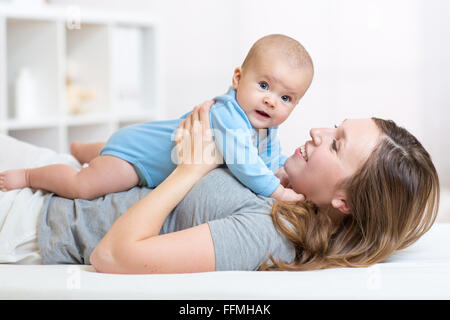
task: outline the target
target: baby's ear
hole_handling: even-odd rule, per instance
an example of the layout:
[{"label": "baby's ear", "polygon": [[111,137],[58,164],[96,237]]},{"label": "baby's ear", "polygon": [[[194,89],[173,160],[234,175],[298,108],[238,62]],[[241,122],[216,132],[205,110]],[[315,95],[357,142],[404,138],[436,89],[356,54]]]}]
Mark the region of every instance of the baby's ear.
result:
[{"label": "baby's ear", "polygon": [[242,71],[241,67],[236,67],[234,71],[232,81],[232,85],[234,90],[237,90],[241,77],[242,73]]}]

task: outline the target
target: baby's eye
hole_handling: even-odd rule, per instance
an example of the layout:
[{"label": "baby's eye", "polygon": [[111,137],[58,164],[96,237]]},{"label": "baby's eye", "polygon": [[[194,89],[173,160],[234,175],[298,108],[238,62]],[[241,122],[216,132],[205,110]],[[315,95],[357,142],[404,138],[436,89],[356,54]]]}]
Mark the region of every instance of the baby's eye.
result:
[{"label": "baby's eye", "polygon": [[338,128],[338,127],[335,123],[334,128]]},{"label": "baby's eye", "polygon": [[292,100],[291,99],[289,96],[285,95],[284,94],[281,98],[284,102],[288,102]]},{"label": "baby's eye", "polygon": [[266,90],[267,90],[269,86],[268,86],[267,82],[263,81],[259,82],[259,85],[261,89]]}]

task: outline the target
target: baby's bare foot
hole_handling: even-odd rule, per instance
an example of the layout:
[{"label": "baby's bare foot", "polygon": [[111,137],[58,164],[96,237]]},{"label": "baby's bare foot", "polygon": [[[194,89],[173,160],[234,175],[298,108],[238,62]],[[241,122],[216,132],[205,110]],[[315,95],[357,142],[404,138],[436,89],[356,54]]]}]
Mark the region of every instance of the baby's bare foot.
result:
[{"label": "baby's bare foot", "polygon": [[24,188],[28,186],[27,171],[26,169],[18,169],[16,170],[10,170],[0,173],[0,190],[5,192],[11,190],[15,189]]},{"label": "baby's bare foot", "polygon": [[82,164],[89,163],[92,159],[94,157],[98,155],[99,154],[91,155],[89,146],[93,144],[76,141],[75,141],[71,143],[70,150],[71,154]]},{"label": "baby's bare foot", "polygon": [[75,141],[71,143],[70,148],[70,152],[81,164],[80,153],[80,148],[85,144],[79,141]]}]

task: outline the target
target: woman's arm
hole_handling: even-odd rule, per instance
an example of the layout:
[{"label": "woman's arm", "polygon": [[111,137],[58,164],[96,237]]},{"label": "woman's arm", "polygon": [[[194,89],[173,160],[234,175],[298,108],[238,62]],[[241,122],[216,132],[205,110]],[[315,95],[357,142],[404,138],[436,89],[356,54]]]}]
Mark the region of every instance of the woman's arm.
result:
[{"label": "woman's arm", "polygon": [[[210,271],[215,270],[215,259],[213,242],[208,225],[204,224],[169,234],[159,235],[160,230],[166,218],[197,181],[218,165],[213,161],[205,161],[202,157],[198,158],[199,149],[202,154],[206,149],[211,150],[210,146],[213,141],[210,135],[205,135],[206,129],[210,128],[208,115],[212,102],[205,102],[200,108],[196,107],[193,113],[181,123],[179,133],[190,133],[190,135],[182,134],[177,134],[177,146],[179,158],[179,163],[177,167],[167,179],[145,197],[132,207],[116,221],[92,253],[90,258],[90,262],[98,272],[117,273],[177,273]],[[196,148],[194,142],[200,142],[201,148]],[[202,125],[203,130],[198,130],[198,120]]]}]

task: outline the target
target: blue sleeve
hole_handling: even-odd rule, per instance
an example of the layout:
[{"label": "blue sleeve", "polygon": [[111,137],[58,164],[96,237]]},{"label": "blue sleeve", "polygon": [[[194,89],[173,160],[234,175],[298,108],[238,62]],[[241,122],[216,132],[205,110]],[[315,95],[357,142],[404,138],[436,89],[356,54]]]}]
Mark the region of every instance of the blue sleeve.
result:
[{"label": "blue sleeve", "polygon": [[261,142],[260,149],[260,156],[263,160],[266,165],[272,172],[276,172],[279,168],[283,166],[287,158],[286,156],[281,154],[281,146],[280,141],[278,137],[278,127],[269,129],[267,137]]},{"label": "blue sleeve", "polygon": [[280,181],[266,165],[260,157],[257,149],[252,142],[252,129],[251,125],[242,109],[230,102],[223,103],[216,103],[211,109],[210,116],[210,120],[217,148],[222,155],[227,166],[236,178],[255,193],[268,197],[274,192],[279,185]]},{"label": "blue sleeve", "polygon": [[284,166],[284,164],[288,157],[284,155],[280,155],[279,158],[279,168],[283,166]]}]

